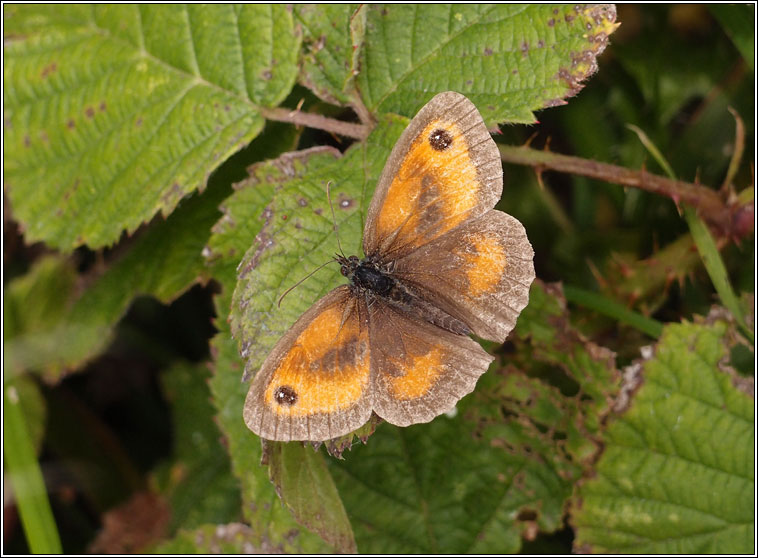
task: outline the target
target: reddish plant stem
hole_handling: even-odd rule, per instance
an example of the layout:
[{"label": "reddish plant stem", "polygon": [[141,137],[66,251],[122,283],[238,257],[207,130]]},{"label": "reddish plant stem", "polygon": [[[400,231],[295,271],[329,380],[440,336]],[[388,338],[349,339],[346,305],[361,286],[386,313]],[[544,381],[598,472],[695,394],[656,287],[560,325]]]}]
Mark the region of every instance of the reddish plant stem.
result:
[{"label": "reddish plant stem", "polygon": [[716,228],[723,234],[733,234],[735,228],[734,217],[742,208],[738,206],[729,206],[716,191],[701,185],[674,180],[647,172],[643,169],[635,170],[587,159],[559,154],[548,151],[529,148],[530,147],[498,145],[502,160],[509,163],[531,166],[538,172],[553,170],[579,175],[637,188],[671,198],[677,205],[681,202],[693,207],[703,219]]},{"label": "reddish plant stem", "polygon": [[278,107],[274,108],[265,108],[261,110],[263,116],[268,119],[277,121],[286,122],[299,126],[306,126],[322,130],[358,140],[364,139],[368,134],[370,129],[365,125],[346,122],[326,117],[319,114],[309,113]]}]

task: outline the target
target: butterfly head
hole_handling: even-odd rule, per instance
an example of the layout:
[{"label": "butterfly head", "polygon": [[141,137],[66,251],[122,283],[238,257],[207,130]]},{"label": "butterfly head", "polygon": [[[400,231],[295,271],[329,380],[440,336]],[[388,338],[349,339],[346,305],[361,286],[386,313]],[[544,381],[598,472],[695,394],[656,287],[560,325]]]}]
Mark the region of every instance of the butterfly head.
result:
[{"label": "butterfly head", "polygon": [[338,254],[333,258],[341,265],[340,270],[341,274],[351,280],[354,276],[355,272],[361,264],[360,259],[354,255],[347,257]]}]

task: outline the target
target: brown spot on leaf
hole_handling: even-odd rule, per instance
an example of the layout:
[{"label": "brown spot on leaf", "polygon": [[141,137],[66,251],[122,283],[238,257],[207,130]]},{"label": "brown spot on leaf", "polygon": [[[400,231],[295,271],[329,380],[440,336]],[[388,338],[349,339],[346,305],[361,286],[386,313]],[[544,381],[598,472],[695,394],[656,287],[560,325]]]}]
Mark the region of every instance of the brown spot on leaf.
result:
[{"label": "brown spot on leaf", "polygon": [[321,208],[316,208],[315,210],[314,208],[314,213],[319,216],[323,214],[323,209]]},{"label": "brown spot on leaf", "polygon": [[161,201],[164,206],[171,206],[178,202],[178,201],[182,196],[182,189],[180,183],[174,182],[168,190],[163,193],[161,197]]},{"label": "brown spot on leaf", "polygon": [[255,236],[254,244],[256,247],[252,257],[239,274],[240,279],[244,278],[249,272],[257,266],[261,257],[265,251],[274,246],[274,242],[271,236],[268,232],[270,228],[274,213],[273,207],[269,204],[264,210],[260,217],[265,221],[260,232]]},{"label": "brown spot on leaf", "polygon": [[351,198],[347,197],[341,197],[338,203],[338,207],[341,209],[346,210],[351,208],[355,205],[355,201]]},{"label": "brown spot on leaf", "polygon": [[57,63],[53,62],[51,62],[51,63],[44,67],[41,72],[41,78],[45,80],[48,76],[57,71]]},{"label": "brown spot on leaf", "polygon": [[143,121],[142,117],[138,117],[136,121],[135,122],[135,126],[137,127],[141,127],[143,123]]},{"label": "brown spot on leaf", "polygon": [[101,101],[99,105],[99,108],[100,112],[105,112],[107,107],[106,103],[105,101]]},{"label": "brown spot on leaf", "polygon": [[302,197],[298,199],[298,202],[297,202],[300,207],[305,207],[308,205],[308,201],[304,198]]},{"label": "brown spot on leaf", "polygon": [[87,107],[85,110],[85,115],[90,119],[94,117],[95,113],[95,111],[93,107]]},{"label": "brown spot on leaf", "polygon": [[267,70],[262,73],[262,78],[267,81],[272,79],[273,75],[271,71],[272,70]]},{"label": "brown spot on leaf", "polygon": [[484,56],[490,56],[494,53],[493,52],[492,48],[488,47],[484,49]]},{"label": "brown spot on leaf", "polygon": [[28,148],[31,146],[31,140],[29,135],[27,133],[24,137],[23,142],[25,147]]},{"label": "brown spot on leaf", "polygon": [[547,22],[547,24],[549,27],[553,27],[555,24],[555,20],[554,18],[550,18]]}]

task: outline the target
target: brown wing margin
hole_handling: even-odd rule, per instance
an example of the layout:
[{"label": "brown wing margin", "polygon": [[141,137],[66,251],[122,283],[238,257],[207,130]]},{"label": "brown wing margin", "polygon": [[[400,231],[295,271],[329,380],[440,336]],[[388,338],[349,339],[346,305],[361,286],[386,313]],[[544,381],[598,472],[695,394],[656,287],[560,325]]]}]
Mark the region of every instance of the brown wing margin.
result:
[{"label": "brown wing margin", "polygon": [[371,415],[371,398],[369,390],[371,381],[369,334],[366,324],[367,309],[365,301],[355,298],[346,285],[333,290],[302,315],[292,327],[277,343],[254,378],[245,401],[244,418],[248,427],[262,438],[279,441],[302,440],[323,441],[349,433],[366,423]]}]

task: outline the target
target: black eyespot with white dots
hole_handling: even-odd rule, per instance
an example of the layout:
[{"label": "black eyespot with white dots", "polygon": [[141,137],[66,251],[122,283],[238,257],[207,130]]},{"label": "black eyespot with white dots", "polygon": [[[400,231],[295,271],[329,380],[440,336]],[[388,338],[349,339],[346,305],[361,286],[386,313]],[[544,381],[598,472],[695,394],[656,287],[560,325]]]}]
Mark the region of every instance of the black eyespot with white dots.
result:
[{"label": "black eyespot with white dots", "polygon": [[295,404],[298,399],[298,395],[296,391],[290,386],[284,385],[277,388],[274,393],[274,400],[280,405],[287,406],[291,406]]},{"label": "black eyespot with white dots", "polygon": [[429,139],[430,146],[437,151],[443,151],[449,148],[453,142],[453,137],[447,130],[440,128],[436,129],[430,134]]}]

